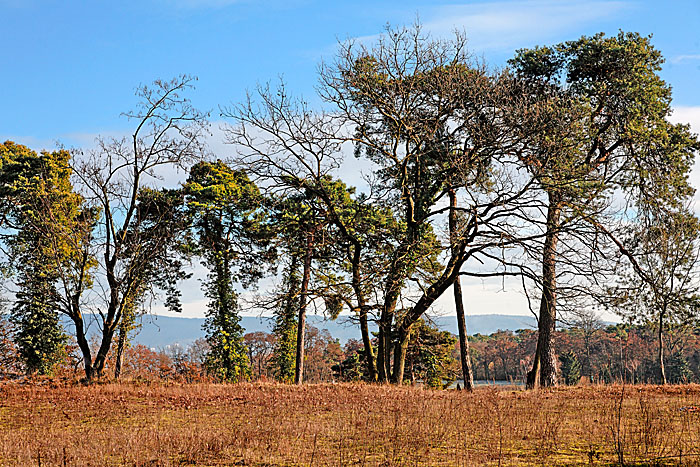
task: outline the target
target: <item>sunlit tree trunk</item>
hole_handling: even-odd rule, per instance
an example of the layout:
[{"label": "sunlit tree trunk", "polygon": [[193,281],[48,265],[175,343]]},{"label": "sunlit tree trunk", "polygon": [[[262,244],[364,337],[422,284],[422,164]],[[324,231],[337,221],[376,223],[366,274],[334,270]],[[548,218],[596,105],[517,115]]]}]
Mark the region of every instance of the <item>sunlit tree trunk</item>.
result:
[{"label": "sunlit tree trunk", "polygon": [[557,385],[556,358],[553,339],[556,323],[556,250],[559,232],[558,231],[560,221],[561,207],[560,200],[550,194],[546,225],[547,231],[544,244],[542,267],[542,296],[540,306],[538,328],[539,332],[534,361],[532,369],[528,374],[527,381],[527,387],[532,389],[538,386],[548,387]]},{"label": "sunlit tree trunk", "polygon": [[660,312],[659,317],[658,328],[658,353],[659,375],[659,384],[667,384],[666,374],[665,370],[664,361],[663,338],[664,322],[665,309]]},{"label": "sunlit tree trunk", "polygon": [[[473,390],[473,374],[469,351],[469,346],[465,314],[460,277],[458,274],[453,286],[454,291],[455,307],[457,316],[460,351],[460,360],[464,385],[464,389],[469,391]],[[454,244],[456,240],[457,230],[457,218],[455,209],[457,204],[456,193],[453,188],[449,192],[450,201],[449,224],[451,242]]]}]

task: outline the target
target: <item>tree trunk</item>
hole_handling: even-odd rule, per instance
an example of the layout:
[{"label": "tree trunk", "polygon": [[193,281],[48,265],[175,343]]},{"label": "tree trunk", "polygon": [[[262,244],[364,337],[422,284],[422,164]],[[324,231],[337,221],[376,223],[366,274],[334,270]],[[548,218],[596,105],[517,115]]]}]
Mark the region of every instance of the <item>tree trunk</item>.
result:
[{"label": "tree trunk", "polygon": [[384,318],[384,311],[383,311],[379,321],[377,359],[377,367],[378,381],[381,383],[387,383],[388,379],[387,374],[388,374],[386,362],[386,345],[385,338],[387,333],[386,329],[386,321]]},{"label": "tree trunk", "polygon": [[659,320],[658,341],[658,352],[659,374],[659,383],[664,385],[667,384],[664,362],[663,339],[663,320],[665,312],[666,311],[662,311],[659,316]]},{"label": "tree trunk", "polygon": [[395,283],[390,281],[390,286],[385,300],[385,304],[380,317],[379,328],[377,359],[378,382],[387,383],[391,381],[391,345],[392,331],[393,315],[398,298],[398,292],[392,289],[399,286]]},{"label": "tree trunk", "polygon": [[[460,277],[458,274],[453,285],[456,312],[457,316],[460,351],[460,360],[464,384],[464,390],[473,391],[473,374],[469,351],[469,346],[466,322]],[[458,232],[456,207],[457,203],[456,191],[450,188],[449,193],[450,204],[449,219],[449,229],[452,248],[452,254],[456,253],[454,246]]]},{"label": "tree trunk", "polygon": [[81,315],[77,314],[72,317],[76,330],[76,340],[83,356],[85,375],[86,380],[89,381],[93,378],[93,371],[91,350],[85,334],[84,323]]},{"label": "tree trunk", "polygon": [[375,357],[371,341],[368,325],[367,309],[362,309],[360,312],[360,326],[364,349],[367,368],[369,379],[372,382],[377,381],[378,376],[375,361]]},{"label": "tree trunk", "polygon": [[586,358],[586,365],[585,374],[589,379],[589,381],[592,381],[592,370],[591,363],[590,346],[591,348],[590,341],[590,336],[586,335],[584,342],[585,342]]},{"label": "tree trunk", "polygon": [[391,381],[397,384],[402,384],[406,353],[411,328],[423,314],[449,287],[453,285],[458,276],[459,271],[463,261],[455,259],[458,255],[453,255],[441,278],[427,289],[423,295],[405,315],[395,331],[396,337],[394,344],[393,367],[393,374],[391,374]]},{"label": "tree trunk", "polygon": [[307,234],[307,242],[303,266],[303,270],[302,281],[300,291],[300,297],[297,334],[296,356],[295,377],[295,384],[300,385],[303,383],[304,360],[304,354],[306,315],[308,288],[310,279],[312,258],[313,254],[313,233]]},{"label": "tree trunk", "polygon": [[472,391],[474,386],[472,365],[469,353],[469,346],[465,314],[460,279],[459,276],[453,284],[458,327],[460,350],[460,359],[465,390]]},{"label": "tree trunk", "polygon": [[93,363],[93,377],[100,378],[103,372],[116,328],[118,324],[118,320],[122,316],[117,316],[116,309],[117,304],[116,300],[113,300],[108,309],[107,318],[103,323],[101,343]]},{"label": "tree trunk", "polygon": [[400,385],[403,384],[403,378],[405,366],[407,350],[409,339],[410,330],[404,331],[400,328],[398,334],[398,339],[394,346],[394,350],[393,373],[391,379],[392,383]]},{"label": "tree trunk", "polygon": [[360,267],[361,259],[361,248],[359,242],[356,242],[353,247],[352,265],[353,277],[352,275],[353,286],[357,299],[359,311],[360,328],[364,348],[366,363],[369,379],[372,383],[378,380],[378,376],[377,368],[375,362],[375,357],[368,326],[368,316],[366,302],[364,292],[362,288]]},{"label": "tree trunk", "polygon": [[116,352],[114,378],[119,380],[123,363],[124,353],[126,342],[127,332],[122,325],[119,331]]},{"label": "tree trunk", "polygon": [[102,334],[101,343],[93,363],[93,377],[101,377],[111,345],[114,333],[122,316],[118,312],[118,308],[120,303],[119,296],[119,285],[115,275],[116,253],[111,257],[105,252],[106,275],[108,288],[110,293],[110,298],[106,316],[103,321]]},{"label": "tree trunk", "polygon": [[104,324],[102,340],[101,341],[100,347],[93,363],[93,369],[92,376],[97,378],[101,377],[105,366],[108,353],[110,349],[114,332],[113,328],[114,324],[109,322]]},{"label": "tree trunk", "polygon": [[550,195],[549,202],[542,265],[542,283],[543,287],[539,314],[538,327],[539,332],[534,361],[532,370],[527,374],[527,388],[534,389],[539,385],[544,387],[557,386],[557,379],[556,358],[553,339],[556,322],[556,248],[559,234],[558,230],[560,221],[561,209],[560,200]]}]

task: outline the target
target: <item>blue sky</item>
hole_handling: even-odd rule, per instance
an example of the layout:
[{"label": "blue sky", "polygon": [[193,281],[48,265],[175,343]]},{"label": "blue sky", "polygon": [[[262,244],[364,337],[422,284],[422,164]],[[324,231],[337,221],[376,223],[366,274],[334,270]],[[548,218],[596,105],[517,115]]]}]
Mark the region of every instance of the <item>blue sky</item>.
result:
[{"label": "blue sky", "polygon": [[673,85],[675,106],[700,107],[700,1],[604,1],[423,2],[414,0],[378,2],[199,0],[79,1],[65,0],[0,0],[0,15],[3,19],[0,54],[0,93],[4,110],[0,115],[0,138],[11,138],[32,146],[52,146],[55,139],[69,144],[83,144],[97,133],[122,132],[130,126],[119,114],[134,106],[133,90],[138,84],[183,73],[197,75],[200,81],[191,99],[201,108],[212,109],[241,99],[246,89],[282,75],[294,92],[312,95],[318,60],[332,57],[338,38],[376,36],[388,22],[396,26],[410,23],[417,18],[435,35],[445,35],[455,28],[465,29],[473,51],[493,65],[503,65],[517,48],[558,42],[601,31],[614,34],[618,29],[654,34],[654,42],[668,60],[663,75]]},{"label": "blue sky", "polygon": [[[10,139],[37,149],[53,149],[57,140],[68,146],[91,146],[96,135],[125,134],[131,124],[119,114],[134,107],[134,88],[158,78],[168,79],[182,72],[200,77],[191,99],[200,109],[215,109],[243,98],[246,88],[282,76],[292,92],[312,96],[318,62],[323,58],[332,59],[338,39],[371,38],[382,32],[387,23],[397,26],[413,23],[417,17],[434,36],[448,36],[455,28],[466,31],[472,51],[493,66],[503,66],[517,48],[557,43],[602,31],[613,35],[620,29],[654,35],[653,42],[667,60],[662,76],[673,86],[677,120],[692,123],[695,131],[700,132],[700,0],[680,1],[585,1],[435,2],[410,0],[381,2],[201,0],[83,0],[0,0],[0,64],[0,100],[4,106],[0,116],[0,141]],[[501,284],[476,281],[465,284],[471,313],[529,313],[519,291],[503,292]],[[195,280],[184,289],[185,316],[202,316],[206,302]],[[700,186],[700,169],[692,174],[696,186]],[[222,144],[213,144],[223,152]]]}]

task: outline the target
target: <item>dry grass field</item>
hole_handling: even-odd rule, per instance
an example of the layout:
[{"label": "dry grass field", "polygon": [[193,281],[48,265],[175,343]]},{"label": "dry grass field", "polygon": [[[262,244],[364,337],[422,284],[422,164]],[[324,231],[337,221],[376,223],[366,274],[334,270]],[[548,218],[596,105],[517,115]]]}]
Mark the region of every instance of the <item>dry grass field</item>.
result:
[{"label": "dry grass field", "polygon": [[298,387],[269,384],[218,385],[214,384],[171,385],[138,383],[82,385],[61,385],[48,383],[27,385],[8,383],[0,386],[0,465],[44,466],[162,465],[331,466],[350,465],[380,466],[547,465],[694,465],[700,463],[700,391],[700,385],[667,387],[637,386],[580,387],[534,392],[504,389],[479,389],[472,394],[455,391],[432,391],[419,388],[360,385],[313,385]]}]

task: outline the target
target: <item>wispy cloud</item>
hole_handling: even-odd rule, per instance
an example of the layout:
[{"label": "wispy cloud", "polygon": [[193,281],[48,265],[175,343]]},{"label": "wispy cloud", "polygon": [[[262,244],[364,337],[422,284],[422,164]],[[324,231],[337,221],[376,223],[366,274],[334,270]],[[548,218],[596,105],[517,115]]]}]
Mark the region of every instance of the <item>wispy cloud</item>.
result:
[{"label": "wispy cloud", "polygon": [[0,134],[0,144],[6,141],[11,141],[28,147],[36,151],[40,151],[45,150],[50,151],[55,149],[60,146],[60,140],[40,138],[32,136],[28,136],[4,134]]},{"label": "wispy cloud", "polygon": [[685,55],[679,55],[671,58],[670,61],[671,63],[676,64],[691,61],[696,61],[700,60],[700,54],[689,54]]},{"label": "wispy cloud", "polygon": [[435,34],[446,34],[456,30],[465,30],[469,39],[472,50],[482,50],[505,49],[526,46],[535,41],[544,40],[561,33],[570,33],[580,27],[596,21],[613,18],[631,6],[628,2],[618,1],[579,1],[514,1],[447,6],[437,9],[434,16],[425,23],[425,28]]},{"label": "wispy cloud", "polygon": [[[506,50],[528,46],[535,42],[545,41],[558,35],[571,32],[593,22],[614,18],[626,10],[632,8],[632,4],[626,1],[604,0],[595,1],[571,0],[529,0],[527,1],[499,1],[437,7],[425,12],[419,12],[423,29],[437,37],[451,35],[455,31],[466,31],[470,49],[476,52]],[[357,42],[367,44],[374,42],[380,35],[376,34],[354,38]]]}]

